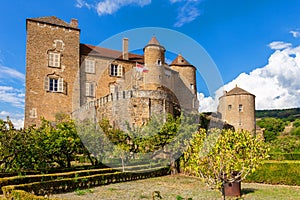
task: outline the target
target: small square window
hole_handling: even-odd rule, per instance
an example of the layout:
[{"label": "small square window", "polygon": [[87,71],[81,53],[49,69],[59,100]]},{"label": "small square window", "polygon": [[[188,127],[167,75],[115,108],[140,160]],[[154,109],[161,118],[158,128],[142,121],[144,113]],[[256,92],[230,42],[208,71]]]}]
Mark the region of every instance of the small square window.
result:
[{"label": "small square window", "polygon": [[85,62],[85,72],[88,73],[95,73],[95,61],[94,60],[90,60],[86,59]]},{"label": "small square window", "polygon": [[228,105],[228,110],[231,110],[232,109],[232,105]]},{"label": "small square window", "polygon": [[60,63],[60,57],[61,57],[60,53],[49,52],[48,57],[48,66],[50,67],[54,67],[59,68],[61,64]]}]

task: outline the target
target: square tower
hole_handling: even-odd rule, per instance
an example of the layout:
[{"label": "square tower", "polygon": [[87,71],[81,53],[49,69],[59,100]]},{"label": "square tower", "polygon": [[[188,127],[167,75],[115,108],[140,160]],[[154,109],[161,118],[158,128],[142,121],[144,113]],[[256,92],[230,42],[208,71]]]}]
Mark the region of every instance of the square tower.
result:
[{"label": "square tower", "polygon": [[55,119],[55,115],[58,113],[70,114],[76,107],[79,107],[79,97],[75,96],[80,94],[78,79],[80,60],[80,29],[76,26],[78,25],[77,20],[73,19],[68,23],[53,16],[51,17],[32,18],[26,20],[27,39],[26,44],[26,87],[25,110],[25,117],[24,128],[34,124],[40,125],[40,118],[43,117],[49,120]]}]

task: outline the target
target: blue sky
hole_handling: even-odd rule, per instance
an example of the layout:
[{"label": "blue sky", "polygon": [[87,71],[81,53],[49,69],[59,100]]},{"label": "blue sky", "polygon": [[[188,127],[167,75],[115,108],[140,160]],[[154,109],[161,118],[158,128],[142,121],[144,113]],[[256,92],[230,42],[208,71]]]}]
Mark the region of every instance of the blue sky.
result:
[{"label": "blue sky", "polygon": [[[0,119],[10,115],[16,124],[20,125],[23,121],[25,85],[26,18],[32,18],[46,16],[56,16],[68,22],[73,18],[78,19],[81,32],[81,43],[96,45],[109,38],[121,32],[137,28],[150,27],[165,28],[179,32],[193,39],[204,48],[216,65],[223,79],[225,86],[216,91],[215,96],[209,92],[205,83],[200,77],[198,87],[201,110],[214,110],[217,103],[216,99],[223,89],[229,90],[237,84],[257,96],[256,109],[300,107],[300,84],[298,80],[300,76],[300,1],[295,0],[183,0],[60,0],[42,1],[38,0],[16,1],[1,1],[0,14]],[[151,38],[144,38],[142,42],[146,44]],[[158,39],[164,46],[164,41]],[[204,68],[208,66],[196,66]]]}]

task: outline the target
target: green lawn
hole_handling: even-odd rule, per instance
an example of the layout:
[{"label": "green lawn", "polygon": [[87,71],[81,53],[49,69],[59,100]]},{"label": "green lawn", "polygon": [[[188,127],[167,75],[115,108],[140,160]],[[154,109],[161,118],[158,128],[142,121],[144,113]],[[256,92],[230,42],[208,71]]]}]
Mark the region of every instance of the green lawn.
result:
[{"label": "green lawn", "polygon": [[[85,191],[78,191],[71,193],[55,195],[51,196],[60,198],[73,200],[77,199],[81,200],[98,199],[107,199],[112,200],[116,199],[129,200],[134,200],[143,199],[141,200],[153,199],[152,194],[159,192],[163,200],[164,199],[168,199],[173,200],[180,199],[179,196],[185,199],[192,198],[193,200],[210,199],[222,199],[221,193],[209,189],[197,178],[183,176],[181,175],[176,176],[168,176],[135,181],[107,185],[91,189],[87,192]],[[300,186],[293,186],[271,185],[251,183],[242,183],[242,199],[261,200],[269,199],[288,200],[300,199]]]}]

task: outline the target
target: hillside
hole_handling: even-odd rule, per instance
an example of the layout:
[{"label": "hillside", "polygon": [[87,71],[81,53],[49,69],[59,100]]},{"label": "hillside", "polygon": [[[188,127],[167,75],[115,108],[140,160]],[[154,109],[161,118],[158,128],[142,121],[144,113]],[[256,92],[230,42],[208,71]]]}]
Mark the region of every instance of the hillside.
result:
[{"label": "hillside", "polygon": [[291,109],[283,109],[265,110],[256,110],[256,118],[260,118],[271,117],[278,118],[289,121],[293,121],[298,118],[300,118],[300,108],[293,108]]}]

